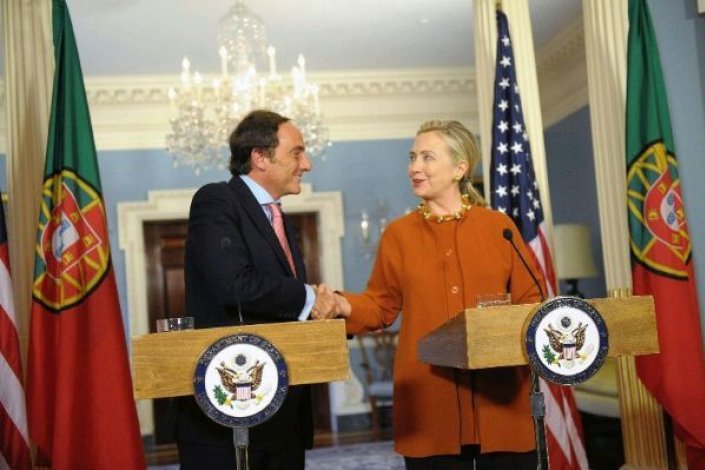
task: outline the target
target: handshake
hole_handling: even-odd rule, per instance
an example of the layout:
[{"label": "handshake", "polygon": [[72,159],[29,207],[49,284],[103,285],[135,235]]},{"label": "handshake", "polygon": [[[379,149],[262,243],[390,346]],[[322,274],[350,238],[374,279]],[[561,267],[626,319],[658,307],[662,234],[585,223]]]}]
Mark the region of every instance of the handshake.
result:
[{"label": "handshake", "polygon": [[340,294],[336,293],[325,284],[321,284],[317,286],[312,286],[316,293],[316,299],[311,311],[311,319],[318,320],[336,318],[347,318],[350,314],[351,310],[351,306],[347,299]]}]

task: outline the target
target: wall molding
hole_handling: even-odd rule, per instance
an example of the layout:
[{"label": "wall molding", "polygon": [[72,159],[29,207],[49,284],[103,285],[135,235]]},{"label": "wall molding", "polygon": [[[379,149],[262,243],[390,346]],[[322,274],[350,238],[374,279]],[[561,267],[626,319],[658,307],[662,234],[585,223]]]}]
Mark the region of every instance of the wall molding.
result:
[{"label": "wall molding", "polygon": [[539,84],[543,123],[544,128],[550,127],[571,114],[588,105],[587,63],[585,48],[585,36],[583,19],[579,18],[560,33],[555,36],[537,52],[537,73]]}]

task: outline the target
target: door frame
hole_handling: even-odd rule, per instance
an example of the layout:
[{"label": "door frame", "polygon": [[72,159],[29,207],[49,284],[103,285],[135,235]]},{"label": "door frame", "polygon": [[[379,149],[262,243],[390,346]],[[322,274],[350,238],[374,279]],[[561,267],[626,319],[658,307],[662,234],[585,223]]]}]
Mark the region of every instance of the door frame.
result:
[{"label": "door frame", "polygon": [[[130,335],[141,335],[149,333],[147,295],[146,262],[143,226],[146,221],[187,220],[190,205],[197,188],[172,190],[150,190],[146,201],[117,203],[119,248],[125,252],[125,273],[128,316],[128,330]],[[341,240],[344,234],[344,221],[342,195],[341,191],[325,192],[313,192],[311,185],[304,183],[300,194],[287,196],[282,199],[282,207],[285,212],[292,213],[310,212],[317,213],[318,219],[319,252],[322,281],[338,289],[344,289]],[[141,435],[152,434],[154,429],[151,400],[138,400],[137,406]],[[331,387],[331,417],[333,430],[336,431],[336,416],[345,412],[334,408],[340,403],[350,402],[335,398],[335,387]]]}]

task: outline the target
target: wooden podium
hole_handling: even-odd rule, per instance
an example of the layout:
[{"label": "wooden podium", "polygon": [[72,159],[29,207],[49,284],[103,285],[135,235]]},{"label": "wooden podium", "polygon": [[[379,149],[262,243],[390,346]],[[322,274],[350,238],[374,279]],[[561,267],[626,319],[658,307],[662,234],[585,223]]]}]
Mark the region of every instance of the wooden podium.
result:
[{"label": "wooden podium", "polygon": [[328,382],[349,379],[348,349],[344,320],[324,320],[318,321],[274,323],[156,333],[132,337],[132,367],[134,394],[135,399],[148,399],[193,395],[193,378],[195,367],[200,355],[212,344],[221,338],[240,333],[246,333],[260,336],[270,342],[284,356],[289,375],[289,385],[298,385]]},{"label": "wooden podium", "polygon": [[[467,369],[479,369],[508,366],[517,366],[530,364],[524,349],[526,323],[529,316],[539,304],[527,304],[467,309],[418,341],[418,356],[421,361],[433,365]],[[621,356],[651,354],[659,352],[653,296],[595,299],[585,300],[602,315],[609,336],[607,356]],[[538,374],[532,369],[532,390],[530,401],[536,433],[538,469],[548,469],[545,429],[544,425],[545,405],[539,385]]]},{"label": "wooden podium", "polygon": [[[479,369],[506,366],[515,366],[529,364],[523,349],[522,333],[525,321],[530,313],[538,304],[525,304],[467,309],[420,340],[418,344],[418,356],[421,361],[430,364],[465,369]],[[653,296],[635,296],[634,297],[591,299],[585,300],[601,314],[607,326],[609,337],[608,357],[651,354],[659,352]]]}]

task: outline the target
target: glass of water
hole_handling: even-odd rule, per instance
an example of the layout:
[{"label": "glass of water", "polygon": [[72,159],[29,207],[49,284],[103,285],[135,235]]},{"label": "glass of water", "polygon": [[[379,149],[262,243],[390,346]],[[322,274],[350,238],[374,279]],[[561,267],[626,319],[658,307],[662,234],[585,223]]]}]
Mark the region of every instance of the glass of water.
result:
[{"label": "glass of water", "polygon": [[188,316],[183,317],[173,317],[158,319],[156,321],[156,328],[157,332],[164,332],[177,331],[190,330],[194,329],[194,317]]},{"label": "glass of water", "polygon": [[477,301],[476,308],[491,307],[496,306],[507,305],[511,305],[511,293],[494,293],[492,294],[478,294],[476,298]]}]

